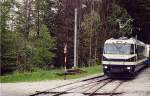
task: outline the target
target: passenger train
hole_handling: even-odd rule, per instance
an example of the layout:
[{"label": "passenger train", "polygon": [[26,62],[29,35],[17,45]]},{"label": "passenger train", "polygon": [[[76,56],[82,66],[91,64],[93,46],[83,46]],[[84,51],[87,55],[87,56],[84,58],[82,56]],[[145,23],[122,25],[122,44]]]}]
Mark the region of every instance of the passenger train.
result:
[{"label": "passenger train", "polygon": [[145,66],[144,63],[148,58],[147,57],[147,49],[146,44],[136,39],[132,38],[120,37],[122,38],[116,39],[112,38],[105,41],[104,46],[103,54],[102,58],[102,62],[104,74],[110,77],[121,76],[119,75],[126,77],[134,77],[139,70],[143,67]]}]

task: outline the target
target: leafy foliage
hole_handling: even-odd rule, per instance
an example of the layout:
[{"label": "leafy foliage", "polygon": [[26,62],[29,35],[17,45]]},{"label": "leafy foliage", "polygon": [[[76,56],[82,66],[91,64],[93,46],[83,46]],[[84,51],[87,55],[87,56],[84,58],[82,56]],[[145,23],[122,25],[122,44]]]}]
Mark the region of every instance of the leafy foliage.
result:
[{"label": "leafy foliage", "polygon": [[[111,26],[114,26],[115,25],[119,27],[119,22],[123,24],[125,24],[127,20],[131,19],[131,17],[124,8],[123,8],[118,5],[114,3],[116,2],[113,2],[112,5],[111,13],[108,17],[108,21]],[[127,36],[131,35],[132,31],[132,25],[133,24],[130,23],[126,24],[127,25],[123,28],[121,28],[119,29],[118,27],[118,32],[114,32],[113,34],[118,35],[117,37],[123,36]],[[118,23],[117,20],[120,20]]]},{"label": "leafy foliage", "polygon": [[17,48],[18,50],[17,46],[18,42],[16,41],[19,41],[19,34],[16,32],[11,32],[7,30],[8,31],[2,31],[1,34],[1,63],[2,61],[1,65],[2,71],[1,69],[2,74],[6,72],[11,72],[15,70],[16,70],[16,66],[17,54]]},{"label": "leafy foliage", "polygon": [[16,53],[17,49],[17,41],[19,40],[18,36],[19,38],[19,34],[17,32],[13,32],[10,30],[8,30],[8,26],[9,27],[7,23],[10,19],[10,15],[9,14],[12,2],[8,0],[6,1],[0,1],[1,9],[1,16],[0,14],[1,21],[0,26],[1,42],[0,41],[1,47],[1,74],[5,73],[6,72],[11,72],[15,70],[16,70],[16,62],[17,56],[16,58],[17,51]]},{"label": "leafy foliage", "polygon": [[[96,58],[96,52],[94,54],[94,49],[96,50],[98,46],[96,46],[97,44],[97,39],[98,41],[97,34],[98,31],[100,27],[101,22],[100,24],[100,17],[96,11],[92,10],[89,14],[85,15],[84,18],[83,23],[82,21],[81,26],[83,29],[83,33],[81,35],[82,39],[82,43],[85,44],[82,46],[86,46],[84,48],[84,50],[87,50],[83,52],[86,52],[82,54],[86,54],[87,56],[88,57],[86,61],[89,62],[89,65],[87,66],[91,65],[92,62],[94,63],[96,63],[92,61],[96,61],[95,60]],[[92,58],[92,56],[93,58],[95,54],[95,59]]]},{"label": "leafy foliage", "polygon": [[[11,72],[18,71],[20,72],[31,71],[36,68],[46,69],[48,68],[48,64],[51,64],[55,55],[52,51],[53,51],[53,48],[55,48],[54,39],[50,35],[47,27],[43,24],[44,22],[39,23],[44,25],[38,26],[40,30],[39,36],[35,35],[36,31],[34,25],[34,21],[36,18],[32,12],[35,12],[32,10],[27,8],[27,6],[33,7],[34,3],[29,0],[25,0],[23,5],[20,5],[15,2],[7,0],[2,2],[1,3],[1,13],[2,11],[1,17],[0,15],[2,21],[1,24],[1,63],[1,74],[9,73]],[[14,9],[15,4],[17,4],[18,11],[17,12],[13,11],[17,9]],[[14,17],[14,19],[9,17],[11,17],[11,14],[15,14]],[[43,20],[44,15],[43,17],[37,17],[39,18]],[[11,30],[11,28],[12,27],[15,29]],[[14,24],[10,23],[13,22],[14,22]],[[42,11],[45,9],[41,9]],[[32,17],[31,15],[32,13]]]},{"label": "leafy foliage", "polygon": [[81,26],[83,29],[84,30],[83,37],[84,38],[85,42],[88,42],[91,35],[92,37],[96,31],[97,32],[100,26],[100,16],[93,10],[92,12],[84,16],[84,20],[81,24]]},{"label": "leafy foliage", "polygon": [[41,34],[40,33],[40,38],[35,39],[34,42],[33,54],[32,63],[36,66],[40,68],[48,69],[46,68],[48,68],[48,64],[51,64],[52,62],[52,60],[54,57],[55,56],[54,53],[50,52],[51,49],[52,51],[54,47],[55,49],[54,39],[49,35],[47,27],[44,25],[43,26],[40,32]]}]

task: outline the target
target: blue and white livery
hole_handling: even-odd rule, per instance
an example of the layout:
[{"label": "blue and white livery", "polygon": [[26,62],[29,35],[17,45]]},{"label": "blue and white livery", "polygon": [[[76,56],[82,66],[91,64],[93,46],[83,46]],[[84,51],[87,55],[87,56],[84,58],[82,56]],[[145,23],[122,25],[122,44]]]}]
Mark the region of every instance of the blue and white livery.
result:
[{"label": "blue and white livery", "polygon": [[122,38],[116,39],[112,38],[105,41],[104,45],[103,56],[102,61],[104,74],[111,77],[118,75],[123,74],[130,76],[134,76],[137,71],[144,67],[144,63],[147,59],[147,55],[146,44],[145,44],[142,42],[133,38],[127,39],[129,38],[123,37]]}]

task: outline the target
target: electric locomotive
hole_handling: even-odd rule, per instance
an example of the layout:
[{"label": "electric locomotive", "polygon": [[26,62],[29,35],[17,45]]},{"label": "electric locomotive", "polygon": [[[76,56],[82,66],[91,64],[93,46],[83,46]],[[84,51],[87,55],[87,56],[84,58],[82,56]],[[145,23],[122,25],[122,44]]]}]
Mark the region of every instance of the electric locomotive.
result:
[{"label": "electric locomotive", "polygon": [[132,38],[120,37],[122,38],[116,39],[112,38],[105,41],[104,46],[102,60],[103,70],[104,74],[110,77],[121,76],[119,75],[126,77],[134,77],[139,70],[143,67],[145,66],[144,63],[147,59],[146,54],[146,45],[142,42],[136,39]]}]

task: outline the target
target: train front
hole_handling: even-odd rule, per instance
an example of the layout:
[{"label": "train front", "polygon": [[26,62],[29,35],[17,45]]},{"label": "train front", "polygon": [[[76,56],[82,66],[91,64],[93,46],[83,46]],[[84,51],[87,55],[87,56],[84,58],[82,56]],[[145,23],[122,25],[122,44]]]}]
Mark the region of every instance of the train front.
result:
[{"label": "train front", "polygon": [[109,40],[105,42],[104,47],[103,56],[102,61],[104,74],[111,77],[120,76],[120,75],[123,76],[123,75],[132,76],[134,75],[136,60],[135,48],[135,44],[132,44],[125,41],[127,40]]}]

